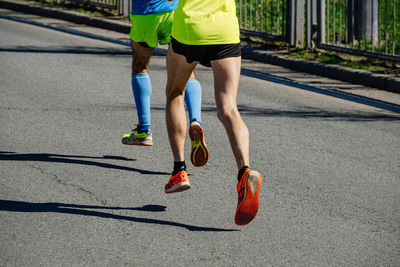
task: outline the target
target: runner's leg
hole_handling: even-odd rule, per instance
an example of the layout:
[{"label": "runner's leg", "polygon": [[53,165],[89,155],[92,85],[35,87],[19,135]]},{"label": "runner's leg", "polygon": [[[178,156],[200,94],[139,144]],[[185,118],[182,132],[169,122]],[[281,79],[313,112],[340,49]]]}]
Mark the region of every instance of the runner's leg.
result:
[{"label": "runner's leg", "polygon": [[195,119],[197,121],[201,124],[201,112],[202,94],[202,90],[201,86],[199,82],[196,78],[194,74],[194,72],[193,71],[190,78],[188,81],[185,91],[185,101],[186,105],[189,115],[189,122],[191,122]]},{"label": "runner's leg", "polygon": [[217,116],[224,126],[229,138],[232,150],[237,163],[238,169],[240,169],[245,166],[249,166],[249,132],[247,127],[242,119],[237,107],[237,101],[236,103],[240,75],[241,61],[241,57],[230,57],[222,59],[211,61],[214,77],[214,86],[217,109]]},{"label": "runner's leg", "polygon": [[168,52],[167,59],[167,73],[168,75],[166,91],[166,122],[172,153],[173,153],[174,161],[184,161],[184,148],[186,133],[186,118],[184,106],[184,100],[185,88],[189,78],[195,67],[198,62],[194,62],[190,64],[186,62],[186,58],[183,56],[175,53],[170,45]]},{"label": "runner's leg", "polygon": [[137,109],[138,123],[138,130],[149,130],[151,125],[150,102],[152,88],[149,75],[148,74],[150,60],[154,50],[154,48],[144,47],[131,39],[132,55],[132,77],[131,81],[133,93]]}]

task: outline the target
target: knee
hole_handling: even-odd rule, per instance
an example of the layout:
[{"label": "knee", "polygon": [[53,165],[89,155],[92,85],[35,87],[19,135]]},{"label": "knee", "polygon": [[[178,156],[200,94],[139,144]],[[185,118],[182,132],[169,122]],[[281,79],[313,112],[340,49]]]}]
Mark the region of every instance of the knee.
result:
[{"label": "knee", "polygon": [[184,92],[185,92],[184,88],[183,90],[179,88],[173,87],[167,87],[166,93],[167,103],[169,103],[175,100],[176,101],[183,101],[184,97]]},{"label": "knee", "polygon": [[149,63],[147,58],[146,57],[138,56],[134,56],[132,63],[132,74],[142,73],[144,72],[148,72]]},{"label": "knee", "polygon": [[217,116],[219,120],[223,123],[225,122],[234,120],[234,119],[238,113],[238,112],[237,108],[233,107],[220,107],[222,108],[217,108]]}]

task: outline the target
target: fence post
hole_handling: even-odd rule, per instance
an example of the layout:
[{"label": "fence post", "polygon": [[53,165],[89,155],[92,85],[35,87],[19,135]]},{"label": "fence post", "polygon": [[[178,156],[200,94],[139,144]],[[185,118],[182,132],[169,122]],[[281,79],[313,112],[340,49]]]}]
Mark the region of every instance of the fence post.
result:
[{"label": "fence post", "polygon": [[122,15],[122,11],[121,13],[122,8],[121,4],[121,0],[116,0],[118,15],[118,16]]},{"label": "fence post", "polygon": [[371,42],[375,45],[377,44],[378,36],[378,0],[350,0],[347,7],[348,11],[347,15],[348,15],[348,40],[354,41],[354,39],[359,41],[360,40],[369,38]]},{"label": "fence post", "polygon": [[130,1],[131,0],[119,0],[121,4],[120,15],[129,15]]},{"label": "fence post", "polygon": [[324,43],[325,41],[325,37],[326,33],[325,32],[325,2],[324,0],[322,1],[317,1],[317,47],[320,43]]},{"label": "fence post", "polygon": [[317,0],[306,0],[306,46],[309,48],[314,46],[317,38],[317,31],[318,31],[317,27],[318,23],[317,18]]},{"label": "fence post", "polygon": [[312,46],[312,41],[311,43],[312,35],[312,29],[311,31],[312,25],[312,0],[306,0],[306,47],[308,48]]},{"label": "fence post", "polygon": [[303,48],[304,46],[304,0],[287,0],[287,17],[286,15],[287,22],[286,39],[290,46],[298,47]]}]

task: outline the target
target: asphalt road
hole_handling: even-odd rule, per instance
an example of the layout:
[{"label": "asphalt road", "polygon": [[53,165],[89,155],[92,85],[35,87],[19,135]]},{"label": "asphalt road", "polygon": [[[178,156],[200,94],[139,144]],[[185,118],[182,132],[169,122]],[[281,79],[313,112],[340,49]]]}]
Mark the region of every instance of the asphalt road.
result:
[{"label": "asphalt road", "polygon": [[[153,56],[150,73],[153,87],[152,114],[153,147],[129,147],[121,144],[121,137],[136,125],[136,112],[130,87],[131,56],[127,47],[6,20],[0,20],[0,266],[283,266],[334,266],[339,265],[400,266],[400,115],[387,111],[246,76],[241,77],[238,104],[251,136],[251,165],[263,175],[260,209],[255,220],[245,227],[235,226],[233,219],[237,202],[236,187],[236,167],[224,129],[216,118],[211,69],[200,67],[196,71],[203,88],[203,122],[210,155],[209,163],[201,168],[195,168],[187,160],[192,188],[182,193],[166,195],[163,188],[172,170],[172,156],[169,148],[165,123],[165,56]],[[187,142],[187,157],[191,151]]]}]

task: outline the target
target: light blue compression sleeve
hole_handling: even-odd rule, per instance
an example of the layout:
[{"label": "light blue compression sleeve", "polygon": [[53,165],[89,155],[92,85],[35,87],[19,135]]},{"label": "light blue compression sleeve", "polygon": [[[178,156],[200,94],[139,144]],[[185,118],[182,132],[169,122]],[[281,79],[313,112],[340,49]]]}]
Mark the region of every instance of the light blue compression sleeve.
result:
[{"label": "light blue compression sleeve", "polygon": [[131,82],[132,86],[133,93],[137,109],[138,121],[138,130],[146,130],[150,129],[151,122],[150,105],[150,100],[152,92],[152,88],[149,76],[147,73],[141,73],[137,74],[132,74]]},{"label": "light blue compression sleeve", "polygon": [[190,123],[194,119],[196,119],[201,125],[201,111],[202,95],[202,91],[200,83],[196,80],[192,79],[189,79],[189,80],[186,87],[185,94],[185,101],[186,105],[189,115],[189,119]]}]

